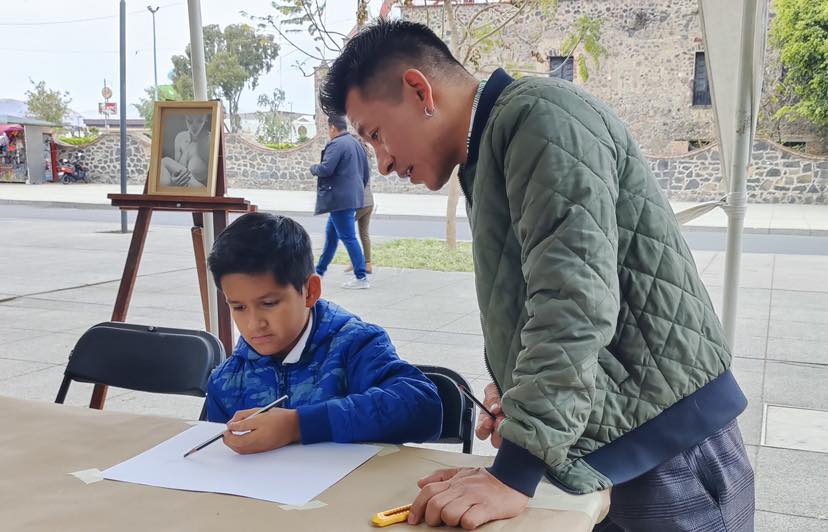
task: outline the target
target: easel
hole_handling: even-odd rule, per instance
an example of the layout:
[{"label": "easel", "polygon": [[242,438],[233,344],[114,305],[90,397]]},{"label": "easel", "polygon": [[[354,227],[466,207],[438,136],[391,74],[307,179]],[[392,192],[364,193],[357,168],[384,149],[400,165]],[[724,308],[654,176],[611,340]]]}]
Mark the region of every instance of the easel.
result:
[{"label": "easel", "polygon": [[[202,238],[204,214],[212,214],[216,236],[227,226],[230,212],[255,212],[258,208],[243,198],[224,197],[227,191],[225,172],[225,145],[224,132],[220,131],[215,197],[148,195],[146,183],[143,194],[107,194],[113,206],[124,210],[138,210],[137,217],[111,320],[125,322],[153,211],[192,212],[193,224],[191,232],[203,311],[207,331],[211,330],[208,303],[208,282],[205,250]],[[227,354],[231,353],[233,348],[232,325],[229,309],[220,290],[217,290],[218,324],[218,336]],[[108,386],[96,383],[90,403],[90,408],[103,409]]]}]

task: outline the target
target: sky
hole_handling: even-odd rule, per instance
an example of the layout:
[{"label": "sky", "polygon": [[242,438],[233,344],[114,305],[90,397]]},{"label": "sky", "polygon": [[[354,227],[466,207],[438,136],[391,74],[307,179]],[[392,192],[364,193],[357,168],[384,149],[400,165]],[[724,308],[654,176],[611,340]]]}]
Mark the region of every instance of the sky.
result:
[{"label": "sky", "polygon": [[[26,99],[25,93],[31,86],[30,80],[45,81],[48,88],[69,92],[71,109],[87,117],[97,116],[97,102],[102,102],[101,91],[105,79],[119,105],[119,0],[20,0],[15,2],[1,1],[0,18],[0,98]],[[127,103],[132,104],[144,95],[144,88],[153,86],[152,17],[146,6],[161,7],[156,14],[156,28],[159,84],[168,83],[168,73],[172,70],[171,55],[183,53],[189,39],[187,0],[126,0]],[[313,81],[291,65],[307,56],[284,42],[270,73],[262,76],[255,92],[245,87],[240,100],[240,112],[255,111],[258,94],[271,92],[279,86],[287,93],[284,109],[312,114],[314,110]],[[250,22],[239,11],[261,15],[276,14],[269,0],[201,0],[203,25],[218,24],[223,28],[232,23]],[[356,0],[328,0],[325,16],[329,30],[348,33],[355,23]],[[289,36],[298,44],[312,51],[311,38],[303,33]],[[126,111],[130,118],[139,116],[130,104]],[[373,0],[371,10],[377,12],[379,1]],[[306,65],[306,72],[316,63],[311,59]]]}]

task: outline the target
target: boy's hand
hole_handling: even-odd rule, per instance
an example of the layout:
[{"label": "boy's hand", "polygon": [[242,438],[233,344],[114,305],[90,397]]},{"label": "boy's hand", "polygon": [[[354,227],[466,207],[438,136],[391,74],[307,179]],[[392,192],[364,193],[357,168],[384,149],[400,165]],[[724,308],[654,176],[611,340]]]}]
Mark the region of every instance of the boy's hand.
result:
[{"label": "boy's hand", "polygon": [[[258,409],[239,410],[227,424],[228,429],[224,434],[224,443],[239,454],[248,454],[268,451],[301,441],[298,411],[292,409],[274,408],[251,419],[247,419]],[[236,432],[245,432],[245,434],[233,434]]]},{"label": "boy's hand", "polygon": [[490,437],[493,447],[499,448],[502,441],[501,437],[496,430],[505,417],[502,413],[500,402],[500,396],[495,383],[489,383],[484,389],[485,396],[483,403],[497,418],[493,420],[486,412],[479,411],[476,429],[476,435],[479,439],[484,440]]},{"label": "boy's hand", "polygon": [[485,469],[481,468],[441,469],[418,482],[421,491],[413,503],[407,523],[414,525],[424,520],[429,526],[438,526],[442,524],[471,530],[493,520],[512,518],[521,513],[528,505],[528,497],[502,483]]}]

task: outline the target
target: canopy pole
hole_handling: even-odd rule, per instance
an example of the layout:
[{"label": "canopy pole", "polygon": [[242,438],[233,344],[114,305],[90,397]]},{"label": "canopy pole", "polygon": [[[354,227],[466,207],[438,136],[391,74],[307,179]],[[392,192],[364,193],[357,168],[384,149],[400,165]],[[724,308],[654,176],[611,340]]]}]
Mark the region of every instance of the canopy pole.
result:
[{"label": "canopy pole", "polygon": [[726,212],[728,217],[727,243],[723,295],[723,310],[722,321],[726,338],[731,349],[735,346],[736,317],[742,248],[742,237],[747,206],[746,176],[751,154],[753,116],[752,112],[753,100],[753,64],[755,40],[756,0],[744,0],[742,14],[740,52],[737,88],[734,152],[729,173],[730,181],[730,190]]},{"label": "canopy pole", "polygon": [[[204,51],[202,22],[200,0],[188,0],[188,7],[191,57],[194,93],[194,100],[207,101],[207,90],[206,69]],[[208,289],[209,331],[218,335],[218,312],[216,287],[212,276],[207,275]],[[214,228],[212,216],[204,216],[203,237],[205,252],[210,254],[214,240]]]}]

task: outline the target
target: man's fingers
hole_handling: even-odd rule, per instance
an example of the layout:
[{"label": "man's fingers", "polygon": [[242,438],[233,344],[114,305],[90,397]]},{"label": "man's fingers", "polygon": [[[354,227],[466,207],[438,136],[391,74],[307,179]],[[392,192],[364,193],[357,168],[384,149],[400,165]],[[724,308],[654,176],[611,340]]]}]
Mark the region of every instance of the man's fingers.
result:
[{"label": "man's fingers", "polygon": [[441,516],[444,508],[451,502],[459,497],[461,491],[457,488],[450,488],[437,494],[430,498],[426,505],[424,516],[425,522],[430,526],[434,527],[442,524],[442,520]]},{"label": "man's fingers", "polygon": [[499,401],[500,397],[497,387],[494,383],[490,383],[485,386],[484,391],[484,404],[488,405],[496,401]]},{"label": "man's fingers", "polygon": [[412,503],[408,520],[408,524],[416,525],[421,521],[425,511],[426,506],[432,497],[450,488],[449,482],[444,481],[442,482],[435,482],[428,484],[422,488],[420,492]]},{"label": "man's fingers", "polygon": [[448,480],[455,476],[458,472],[460,468],[451,468],[445,469],[438,470],[434,472],[430,475],[421,479],[417,483],[419,488],[423,489],[422,488],[429,484],[436,482],[440,482]]},{"label": "man's fingers", "polygon": [[460,520],[460,526],[466,530],[473,530],[493,519],[490,516],[490,512],[483,504],[474,504],[465,511]]},{"label": "man's fingers", "polygon": [[467,496],[461,496],[452,500],[443,507],[440,517],[442,522],[447,525],[453,527],[459,526],[463,515],[473,506],[473,501]]},{"label": "man's fingers", "polygon": [[494,423],[490,416],[482,412],[481,412],[478,418],[477,426],[475,432],[478,439],[483,440],[487,439],[494,429]]}]

